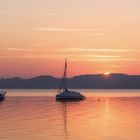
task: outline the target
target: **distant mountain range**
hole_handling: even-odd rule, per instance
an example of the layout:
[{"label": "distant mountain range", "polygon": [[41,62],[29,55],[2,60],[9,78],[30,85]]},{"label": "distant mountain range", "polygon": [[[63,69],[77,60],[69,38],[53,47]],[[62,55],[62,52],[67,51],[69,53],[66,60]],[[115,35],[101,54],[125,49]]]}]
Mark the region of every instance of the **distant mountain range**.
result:
[{"label": "distant mountain range", "polygon": [[[140,75],[135,75],[117,74],[104,75],[102,74],[94,75],[90,74],[92,75],[83,75],[77,76],[70,78],[68,78],[68,88],[79,89],[140,89]],[[61,79],[50,76],[39,76],[29,79],[24,79],[16,77],[17,78],[6,78],[8,79],[1,78],[0,81],[0,88],[5,89],[57,89],[60,84]]]}]

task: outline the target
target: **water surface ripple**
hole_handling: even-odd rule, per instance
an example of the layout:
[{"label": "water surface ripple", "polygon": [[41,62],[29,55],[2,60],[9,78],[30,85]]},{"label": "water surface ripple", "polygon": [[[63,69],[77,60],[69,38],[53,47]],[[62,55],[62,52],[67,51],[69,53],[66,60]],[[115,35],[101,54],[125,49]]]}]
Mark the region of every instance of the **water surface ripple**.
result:
[{"label": "water surface ripple", "polygon": [[4,101],[0,102],[0,140],[68,140],[131,140],[140,140],[140,90],[118,90],[110,90],[106,91],[102,90],[81,90],[85,96],[86,94],[86,100],[77,102],[59,102],[55,100],[55,90],[39,90],[34,92],[34,90],[8,90],[7,99]]}]

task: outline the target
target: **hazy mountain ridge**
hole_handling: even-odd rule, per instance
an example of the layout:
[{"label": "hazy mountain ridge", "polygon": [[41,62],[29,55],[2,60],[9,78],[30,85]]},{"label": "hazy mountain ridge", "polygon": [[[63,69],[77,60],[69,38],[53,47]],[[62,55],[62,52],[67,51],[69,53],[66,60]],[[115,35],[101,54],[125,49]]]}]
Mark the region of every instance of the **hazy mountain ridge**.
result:
[{"label": "hazy mountain ridge", "polygon": [[[89,74],[91,75],[85,75],[75,76],[71,78],[68,78],[68,88],[72,88],[93,89],[91,88],[96,89],[140,89],[140,75],[135,75],[117,74],[104,75],[102,74],[95,75]],[[58,85],[60,85],[60,78],[56,78],[51,76],[38,76],[28,79],[24,79],[17,77],[13,78],[9,78],[5,79],[4,78],[0,79],[0,88],[22,89],[49,89],[58,88]]]}]

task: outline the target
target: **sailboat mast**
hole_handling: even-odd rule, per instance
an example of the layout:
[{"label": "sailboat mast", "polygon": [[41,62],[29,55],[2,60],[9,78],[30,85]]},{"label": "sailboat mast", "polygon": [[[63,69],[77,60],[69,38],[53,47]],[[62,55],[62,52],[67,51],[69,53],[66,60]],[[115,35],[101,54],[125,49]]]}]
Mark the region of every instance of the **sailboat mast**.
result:
[{"label": "sailboat mast", "polygon": [[64,75],[64,89],[67,90],[67,57],[65,60],[65,64]]},{"label": "sailboat mast", "polygon": [[62,81],[60,87],[60,89],[58,89],[58,93],[61,93],[61,90],[65,91],[66,89],[67,91],[67,57],[65,60],[64,71]]}]

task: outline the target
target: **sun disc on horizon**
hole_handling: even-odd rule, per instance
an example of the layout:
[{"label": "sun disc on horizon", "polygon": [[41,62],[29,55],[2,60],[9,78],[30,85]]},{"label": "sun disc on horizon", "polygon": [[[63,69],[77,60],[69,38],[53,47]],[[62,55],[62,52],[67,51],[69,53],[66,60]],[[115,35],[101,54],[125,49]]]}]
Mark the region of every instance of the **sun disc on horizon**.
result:
[{"label": "sun disc on horizon", "polygon": [[104,75],[110,75],[110,73],[109,72],[105,72]]}]

